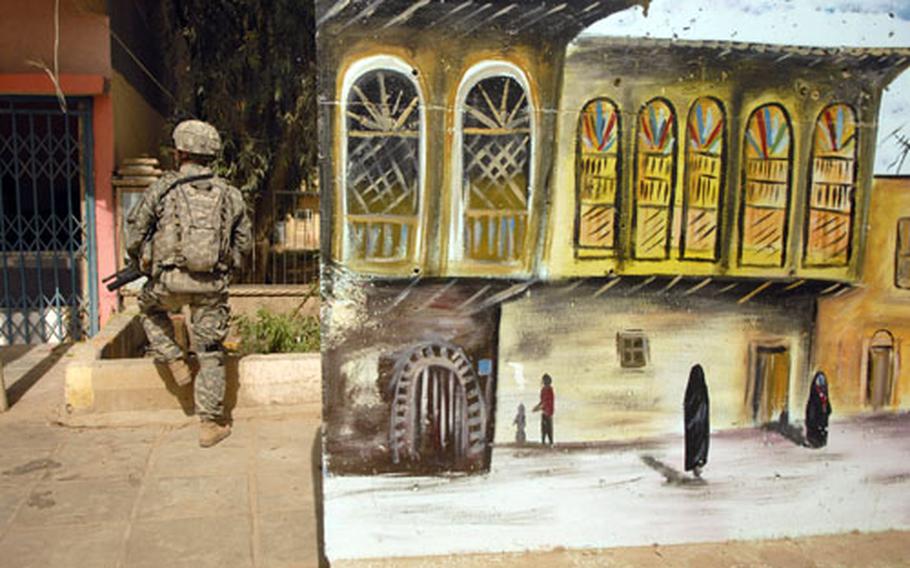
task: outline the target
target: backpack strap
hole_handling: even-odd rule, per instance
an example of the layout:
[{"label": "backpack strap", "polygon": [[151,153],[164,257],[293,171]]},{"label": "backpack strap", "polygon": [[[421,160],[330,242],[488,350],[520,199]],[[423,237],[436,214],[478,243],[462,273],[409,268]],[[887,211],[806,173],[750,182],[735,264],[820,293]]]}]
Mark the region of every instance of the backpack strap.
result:
[{"label": "backpack strap", "polygon": [[177,179],[166,188],[158,199],[163,199],[167,194],[179,185],[215,178],[213,173],[208,173],[206,174],[201,174]]}]

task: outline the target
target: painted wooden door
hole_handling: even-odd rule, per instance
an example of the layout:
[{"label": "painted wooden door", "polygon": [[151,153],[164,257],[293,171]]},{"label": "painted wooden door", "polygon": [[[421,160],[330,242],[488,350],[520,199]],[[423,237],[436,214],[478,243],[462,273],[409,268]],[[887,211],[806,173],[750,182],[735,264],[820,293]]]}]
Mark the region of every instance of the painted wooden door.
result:
[{"label": "painted wooden door", "polygon": [[784,347],[758,347],[753,377],[754,384],[752,405],[753,419],[756,423],[762,424],[777,420],[788,407],[790,357],[788,349]]},{"label": "painted wooden door", "polygon": [[889,346],[874,346],[869,349],[869,360],[867,386],[867,401],[873,408],[877,409],[890,405],[893,388],[892,382],[893,376],[893,348]]}]

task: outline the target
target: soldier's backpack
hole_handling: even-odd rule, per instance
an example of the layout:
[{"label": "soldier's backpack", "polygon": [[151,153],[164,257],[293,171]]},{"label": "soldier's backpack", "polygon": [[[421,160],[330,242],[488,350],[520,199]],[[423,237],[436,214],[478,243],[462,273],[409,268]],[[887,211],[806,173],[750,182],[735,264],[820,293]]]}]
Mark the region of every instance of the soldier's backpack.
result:
[{"label": "soldier's backpack", "polygon": [[177,215],[180,225],[180,250],[178,256],[182,257],[184,269],[190,272],[207,273],[215,271],[223,257],[225,238],[224,202],[226,197],[227,189],[217,182],[213,182],[206,188],[196,187],[190,183],[181,183],[175,188],[176,196]]}]

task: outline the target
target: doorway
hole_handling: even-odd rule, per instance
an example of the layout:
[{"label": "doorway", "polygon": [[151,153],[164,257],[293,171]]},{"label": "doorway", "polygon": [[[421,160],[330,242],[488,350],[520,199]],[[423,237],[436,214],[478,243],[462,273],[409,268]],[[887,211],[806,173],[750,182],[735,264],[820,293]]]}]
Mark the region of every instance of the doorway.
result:
[{"label": "doorway", "polygon": [[461,348],[441,341],[415,345],[398,359],[394,370],[392,387],[394,397],[391,408],[390,445],[393,463],[407,460],[424,468],[446,470],[467,470],[475,468],[482,461],[487,444],[486,433],[487,419],[483,393],[472,364]]},{"label": "doorway", "polygon": [[789,398],[790,357],[789,348],[783,345],[765,345],[753,345],[753,363],[751,377],[751,398],[750,402],[753,421],[758,424],[764,424],[781,419],[788,408]]},{"label": "doorway", "polygon": [[886,330],[879,330],[873,336],[869,344],[867,355],[868,361],[866,387],[866,404],[877,410],[891,405],[893,390],[894,366],[894,340],[892,334]]},{"label": "doorway", "polygon": [[82,339],[98,330],[95,248],[94,195],[92,172],[92,101],[85,99],[68,99],[68,110],[63,112],[56,98],[1,96],[0,101],[0,345],[50,343]]}]

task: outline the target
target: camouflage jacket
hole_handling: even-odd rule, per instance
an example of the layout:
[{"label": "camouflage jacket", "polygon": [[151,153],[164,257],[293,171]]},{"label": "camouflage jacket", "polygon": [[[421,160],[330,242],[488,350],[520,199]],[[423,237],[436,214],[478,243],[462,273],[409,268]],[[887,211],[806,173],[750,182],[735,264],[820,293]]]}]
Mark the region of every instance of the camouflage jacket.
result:
[{"label": "camouflage jacket", "polygon": [[[174,267],[181,268],[181,225],[178,213],[176,188],[167,191],[177,179],[213,173],[210,168],[191,163],[181,165],[179,172],[168,171],[145,191],[141,199],[130,212],[127,221],[126,249],[129,257],[134,261],[141,271],[154,277],[164,269]],[[243,198],[239,190],[217,177],[191,182],[196,189],[207,189],[217,185],[226,191],[222,206],[224,240],[216,271],[226,273],[240,268],[243,256],[252,248],[251,225]]]}]

